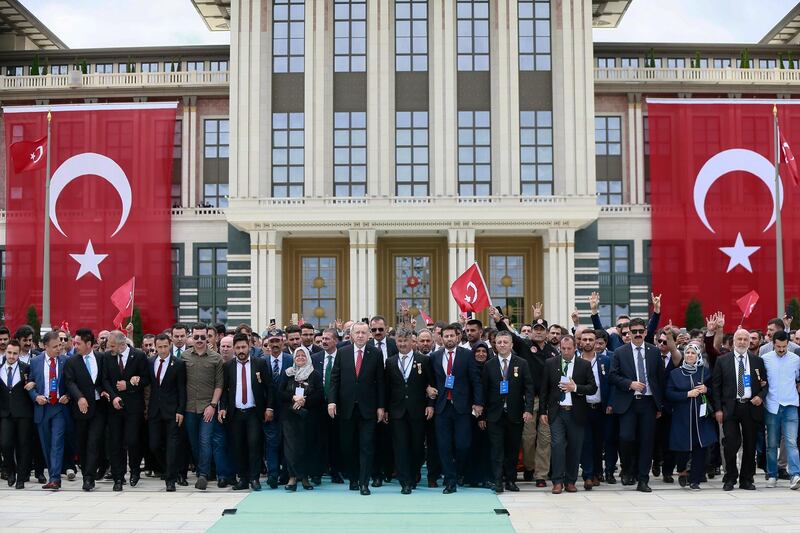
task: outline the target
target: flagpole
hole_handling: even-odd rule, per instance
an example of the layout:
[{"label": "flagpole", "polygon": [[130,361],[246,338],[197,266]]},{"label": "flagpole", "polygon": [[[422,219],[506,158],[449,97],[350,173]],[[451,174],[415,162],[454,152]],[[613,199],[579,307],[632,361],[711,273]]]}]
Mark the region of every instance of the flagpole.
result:
[{"label": "flagpole", "polygon": [[129,323],[132,323],[133,316],[135,303],[134,304],[135,296],[135,277],[134,275],[133,280],[131,294],[131,313],[129,321]]},{"label": "flagpole", "polygon": [[50,219],[49,215],[50,203],[51,156],[51,122],[52,116],[50,111],[48,111],[47,118],[47,141],[45,195],[44,218],[43,270],[42,289],[42,321],[40,329],[42,334],[51,331],[50,304],[50,234],[49,229]]},{"label": "flagpole", "polygon": [[774,128],[774,132],[775,192],[775,201],[776,233],[776,283],[777,298],[776,300],[777,310],[776,317],[784,317],[785,309],[784,272],[782,242],[781,203],[782,202],[779,172],[780,150],[780,145],[778,129],[777,108],[776,104],[773,104]]}]

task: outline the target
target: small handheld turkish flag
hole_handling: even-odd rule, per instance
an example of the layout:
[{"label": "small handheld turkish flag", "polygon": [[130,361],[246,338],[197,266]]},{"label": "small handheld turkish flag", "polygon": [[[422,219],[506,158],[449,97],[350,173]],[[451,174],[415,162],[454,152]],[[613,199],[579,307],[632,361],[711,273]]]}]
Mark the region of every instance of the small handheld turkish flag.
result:
[{"label": "small handheld turkish flag", "polygon": [[34,141],[21,141],[14,143],[9,146],[9,152],[13,163],[14,171],[18,173],[39,169],[45,165],[46,159],[46,152],[47,138],[46,136]]},{"label": "small handheld turkish flag", "polygon": [[485,283],[483,276],[477,263],[475,263],[455,280],[451,286],[451,293],[455,299],[460,311],[477,313],[490,306],[491,302],[488,289]]},{"label": "small handheld turkish flag", "polygon": [[132,316],[133,312],[133,307],[135,287],[135,276],[113,292],[111,296],[111,300],[113,304],[118,310],[118,312],[114,319],[114,325],[122,329],[124,318]]},{"label": "small handheld turkish flag", "polygon": [[425,321],[426,325],[429,325],[434,323],[434,322],[430,316],[428,315],[420,308],[420,314],[421,318]]},{"label": "small handheld turkish flag", "polygon": [[789,145],[780,129],[778,129],[780,139],[781,159],[781,163],[784,165],[792,179],[795,186],[800,185],[800,174],[798,171],[797,163]]},{"label": "small handheld turkish flag", "polygon": [[747,318],[752,312],[759,298],[759,294],[754,290],[753,290],[748,293],[742,297],[736,300],[736,302],[743,314],[743,319]]}]

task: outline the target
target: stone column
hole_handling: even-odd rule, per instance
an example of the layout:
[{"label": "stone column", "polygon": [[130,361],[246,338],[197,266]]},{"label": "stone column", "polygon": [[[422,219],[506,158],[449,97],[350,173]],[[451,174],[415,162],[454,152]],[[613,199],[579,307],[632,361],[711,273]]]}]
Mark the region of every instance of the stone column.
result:
[{"label": "stone column", "polygon": [[457,102],[455,96],[457,91],[456,38],[456,23],[455,2],[449,1],[429,2],[429,113],[430,157],[430,196],[457,195]]},{"label": "stone column", "polygon": [[548,229],[544,239],[544,254],[545,276],[544,315],[548,322],[566,325],[569,321],[569,316],[575,305],[575,291],[574,287],[575,273],[575,229]]},{"label": "stone column", "polygon": [[[469,267],[475,262],[475,230],[471,228],[452,228],[448,230],[448,269],[449,275],[448,286]],[[449,316],[449,320],[455,320],[458,316],[459,310],[454,299],[450,297],[448,306]],[[482,264],[482,270],[486,268]]]},{"label": "stone column", "polygon": [[395,170],[395,90],[394,77],[395,73],[393,13],[395,3],[388,0],[373,0],[368,2],[367,23],[367,160],[368,167],[367,174],[368,185],[367,190],[369,196],[393,196],[395,191],[394,184]]},{"label": "stone column", "polygon": [[497,0],[491,3],[492,10],[490,14],[491,32],[491,108],[492,162],[493,194],[505,196],[520,193],[519,142],[519,86],[517,0]]}]

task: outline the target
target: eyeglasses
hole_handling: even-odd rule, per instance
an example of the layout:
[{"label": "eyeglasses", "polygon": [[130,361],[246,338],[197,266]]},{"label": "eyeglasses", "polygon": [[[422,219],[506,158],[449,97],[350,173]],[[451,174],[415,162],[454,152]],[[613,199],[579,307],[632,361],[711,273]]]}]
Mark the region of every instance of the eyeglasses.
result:
[{"label": "eyeglasses", "polygon": [[193,338],[195,341],[200,340],[204,341],[208,338],[204,335],[194,335]]},{"label": "eyeglasses", "polygon": [[629,330],[627,331],[625,331],[620,334],[623,336],[627,336],[631,334],[631,331]]},{"label": "eyeglasses", "polygon": [[659,340],[658,343],[660,345],[664,345],[668,344],[666,340]]},{"label": "eyeglasses", "polygon": [[627,327],[630,325],[627,323],[620,323],[616,325],[617,330],[618,329],[622,329],[623,327]]},{"label": "eyeglasses", "polygon": [[59,337],[59,340],[62,342],[67,342],[68,339],[65,337]]},{"label": "eyeglasses", "polygon": [[646,330],[644,329],[631,329],[630,332],[635,335],[638,334],[644,334]]},{"label": "eyeglasses", "polygon": [[378,332],[382,332],[385,331],[385,328],[372,327],[370,331],[374,333]]}]

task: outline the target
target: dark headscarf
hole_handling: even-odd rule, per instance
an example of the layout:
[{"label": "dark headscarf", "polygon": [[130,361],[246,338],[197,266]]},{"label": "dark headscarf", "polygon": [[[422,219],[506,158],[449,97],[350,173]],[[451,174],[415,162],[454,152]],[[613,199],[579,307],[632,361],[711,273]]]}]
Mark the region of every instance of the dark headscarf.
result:
[{"label": "dark headscarf", "polygon": [[[485,363],[490,357],[491,351],[487,343],[483,341],[479,341],[472,349],[472,355],[481,370],[484,365]],[[477,360],[476,353],[479,348],[483,348],[486,352],[487,355],[486,360],[482,362]]]}]

